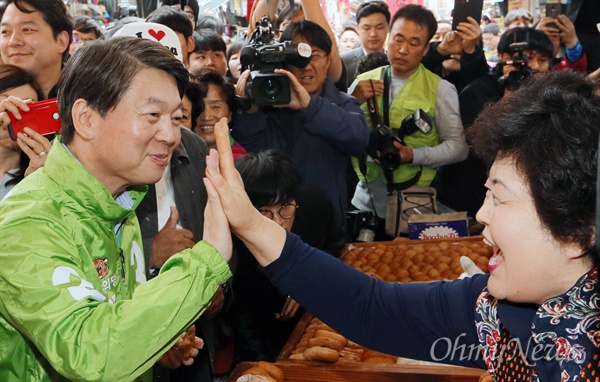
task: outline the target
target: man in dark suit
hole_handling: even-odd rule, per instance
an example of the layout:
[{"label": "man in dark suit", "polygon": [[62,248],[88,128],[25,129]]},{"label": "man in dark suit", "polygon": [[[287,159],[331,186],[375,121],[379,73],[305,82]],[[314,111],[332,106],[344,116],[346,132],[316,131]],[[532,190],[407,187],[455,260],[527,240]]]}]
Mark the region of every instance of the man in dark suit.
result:
[{"label": "man in dark suit", "polygon": [[[154,270],[158,271],[172,254],[191,246],[197,241],[201,240],[204,222],[204,210],[207,200],[207,194],[202,180],[206,166],[206,157],[208,149],[205,143],[189,129],[180,126],[181,134],[181,144],[176,148],[171,160],[169,171],[156,185],[150,185],[146,196],[136,210],[142,231],[144,251],[151,277]],[[170,220],[176,221],[179,226],[163,238],[160,232],[166,231]],[[177,207],[173,211],[170,206]],[[163,184],[170,183],[170,187]],[[172,242],[166,244],[167,239]]]},{"label": "man in dark suit", "polygon": [[346,68],[347,78],[347,85],[350,86],[356,77],[356,70],[359,60],[370,53],[379,52],[384,52],[384,47],[387,36],[389,32],[390,12],[387,4],[383,1],[366,2],[360,5],[357,11],[356,16],[358,28],[358,32],[363,46],[341,53],[341,58]]}]

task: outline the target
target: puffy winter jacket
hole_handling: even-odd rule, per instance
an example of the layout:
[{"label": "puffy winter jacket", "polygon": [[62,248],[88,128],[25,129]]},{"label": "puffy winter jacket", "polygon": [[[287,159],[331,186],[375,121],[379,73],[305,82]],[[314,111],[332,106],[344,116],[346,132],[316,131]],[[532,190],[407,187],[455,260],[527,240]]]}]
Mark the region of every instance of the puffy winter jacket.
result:
[{"label": "puffy winter jacket", "polygon": [[124,208],[113,199],[109,191],[80,164],[56,138],[44,167],[22,181],[0,204],[0,381],[32,381],[85,380],[128,381],[141,376],[147,379],[151,367],[208,306],[217,287],[231,276],[228,265],[211,245],[203,242],[170,258],[157,277],[146,283],[141,236],[134,210],[145,193],[145,186],[133,187],[119,199],[126,199],[129,208]]}]

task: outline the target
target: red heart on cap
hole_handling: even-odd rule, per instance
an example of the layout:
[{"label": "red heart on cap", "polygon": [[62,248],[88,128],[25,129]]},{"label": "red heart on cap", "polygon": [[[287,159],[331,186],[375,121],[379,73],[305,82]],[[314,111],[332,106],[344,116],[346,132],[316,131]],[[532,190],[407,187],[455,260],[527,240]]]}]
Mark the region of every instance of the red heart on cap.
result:
[{"label": "red heart on cap", "polygon": [[166,33],[163,31],[162,30],[156,31],[152,29],[149,29],[148,33],[158,41],[160,41],[164,36],[165,38]]}]

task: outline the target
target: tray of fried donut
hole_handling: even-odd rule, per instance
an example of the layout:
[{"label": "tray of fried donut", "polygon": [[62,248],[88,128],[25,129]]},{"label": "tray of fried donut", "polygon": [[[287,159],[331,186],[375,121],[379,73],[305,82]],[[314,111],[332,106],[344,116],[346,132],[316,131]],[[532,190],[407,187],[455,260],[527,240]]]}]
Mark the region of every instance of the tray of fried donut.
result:
[{"label": "tray of fried donut", "polygon": [[422,366],[412,366],[398,367],[398,365],[376,364],[365,364],[361,363],[338,365],[326,365],[315,363],[295,363],[278,361],[271,366],[276,367],[283,379],[277,379],[253,362],[240,362],[228,378],[226,382],[313,382],[317,381],[338,382],[419,382],[427,381],[432,382],[478,382],[483,374],[482,370],[466,368],[431,368],[427,370]]},{"label": "tray of fried donut", "polygon": [[459,261],[462,256],[467,256],[484,272],[488,271],[487,264],[493,253],[493,249],[484,243],[481,236],[468,237],[451,239],[418,240],[397,240],[385,242],[359,243],[351,243],[346,246],[341,257],[344,262],[363,272],[374,276],[389,282],[417,282],[443,280],[455,280],[463,271]]}]

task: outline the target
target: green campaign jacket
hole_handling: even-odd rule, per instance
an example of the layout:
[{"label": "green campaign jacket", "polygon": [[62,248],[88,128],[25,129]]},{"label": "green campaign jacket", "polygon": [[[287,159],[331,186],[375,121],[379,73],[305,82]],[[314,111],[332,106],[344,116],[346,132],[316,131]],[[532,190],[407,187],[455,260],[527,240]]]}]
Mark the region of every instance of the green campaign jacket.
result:
[{"label": "green campaign jacket", "polygon": [[[23,180],[0,204],[0,382],[79,380],[127,381],[139,378],[148,379],[151,367],[208,306],[216,289],[231,276],[228,265],[212,246],[201,241],[192,248],[175,255],[165,263],[158,277],[146,282],[140,230],[134,210],[145,194],[145,186],[130,188],[131,208],[124,208],[115,202],[109,191],[80,164],[56,138],[44,167]],[[114,227],[120,227],[116,236]]]}]

